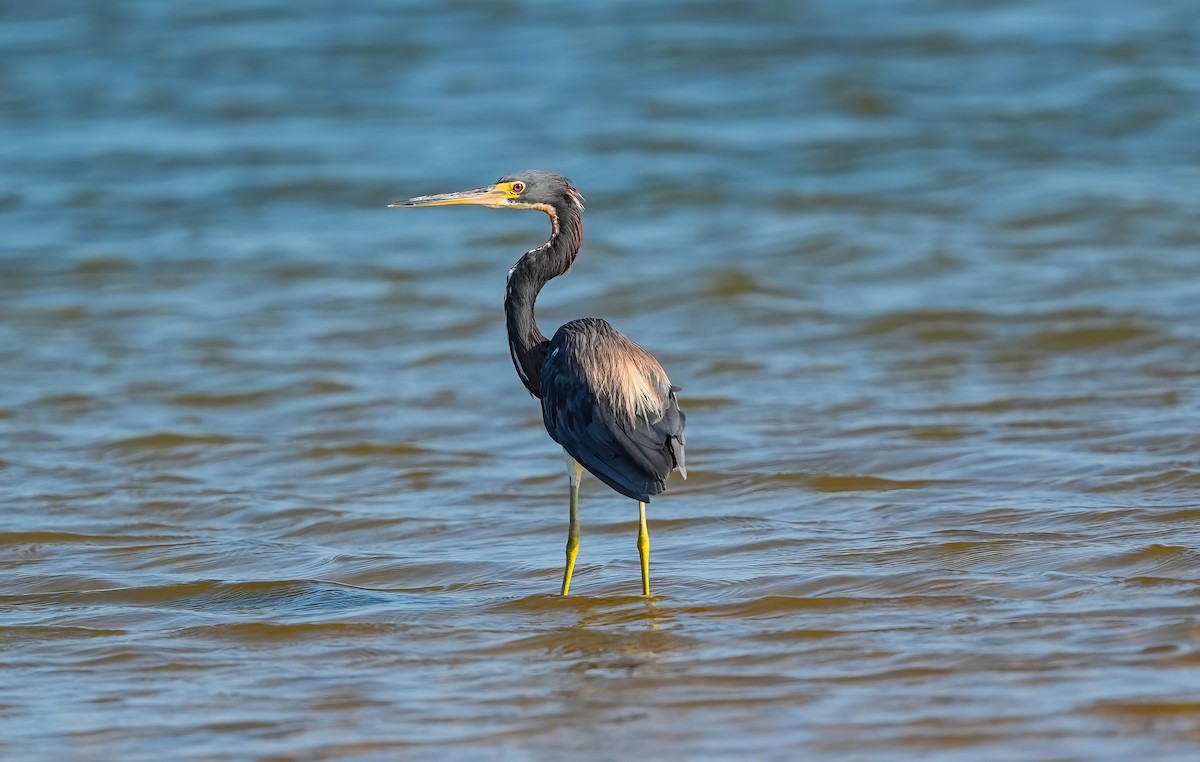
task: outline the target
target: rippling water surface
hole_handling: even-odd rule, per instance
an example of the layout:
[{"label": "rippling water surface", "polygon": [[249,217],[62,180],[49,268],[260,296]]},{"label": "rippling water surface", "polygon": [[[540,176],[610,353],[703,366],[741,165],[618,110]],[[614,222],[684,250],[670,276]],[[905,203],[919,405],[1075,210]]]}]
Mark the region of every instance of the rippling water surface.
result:
[{"label": "rippling water surface", "polygon": [[[563,757],[949,759],[1192,759],[1200,746],[1200,216],[1200,35],[1192,2],[674,2],[310,5],[271,0],[184,3],[126,2],[6,4],[0,14],[0,569],[0,755],[6,760],[537,758]],[[655,599],[637,598],[636,506],[587,478],[575,596],[559,599],[567,485],[560,456],[509,364],[499,308],[507,266],[546,235],[544,218],[471,209],[385,210],[393,198],[479,185],[529,165],[570,174],[589,200],[586,246],[572,273],[550,285],[538,306],[544,330],[577,316],[602,315],[656,353],[685,392],[691,475],[650,506]]]}]

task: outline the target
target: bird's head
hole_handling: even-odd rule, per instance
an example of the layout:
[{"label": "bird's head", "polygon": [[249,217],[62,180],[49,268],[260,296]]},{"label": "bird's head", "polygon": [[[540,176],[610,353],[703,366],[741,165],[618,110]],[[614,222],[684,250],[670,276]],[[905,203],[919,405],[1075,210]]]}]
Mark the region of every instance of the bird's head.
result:
[{"label": "bird's head", "polygon": [[502,178],[494,184],[470,190],[416,197],[388,204],[389,208],[470,204],[498,208],[535,209],[546,213],[556,218],[557,212],[567,209],[582,211],[583,199],[567,178],[557,174],[538,170],[526,170]]}]

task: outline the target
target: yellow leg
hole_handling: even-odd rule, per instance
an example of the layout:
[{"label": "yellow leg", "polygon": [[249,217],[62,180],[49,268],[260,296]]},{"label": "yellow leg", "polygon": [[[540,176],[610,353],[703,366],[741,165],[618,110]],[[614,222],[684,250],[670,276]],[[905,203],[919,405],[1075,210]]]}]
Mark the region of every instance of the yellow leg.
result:
[{"label": "yellow leg", "polygon": [[650,546],[646,518],[646,506],[644,502],[639,502],[640,523],[637,543],[641,564],[643,596],[650,596],[649,565],[649,556]]},{"label": "yellow leg", "polygon": [[582,466],[568,455],[568,473],[570,481],[570,512],[568,537],[566,547],[566,562],[561,592],[564,597],[568,595],[579,543],[578,500],[582,470]]}]

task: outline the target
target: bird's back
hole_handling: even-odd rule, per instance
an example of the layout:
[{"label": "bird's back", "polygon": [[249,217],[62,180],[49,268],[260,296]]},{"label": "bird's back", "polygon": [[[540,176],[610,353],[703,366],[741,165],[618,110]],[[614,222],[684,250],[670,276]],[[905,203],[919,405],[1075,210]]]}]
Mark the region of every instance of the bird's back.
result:
[{"label": "bird's back", "polygon": [[683,429],[686,421],[665,371],[653,356],[600,319],[586,318],[565,323],[550,340],[542,370],[541,397],[544,423],[551,436],[587,470],[621,494],[642,501],[664,490],[664,481],[675,468],[686,478]]}]

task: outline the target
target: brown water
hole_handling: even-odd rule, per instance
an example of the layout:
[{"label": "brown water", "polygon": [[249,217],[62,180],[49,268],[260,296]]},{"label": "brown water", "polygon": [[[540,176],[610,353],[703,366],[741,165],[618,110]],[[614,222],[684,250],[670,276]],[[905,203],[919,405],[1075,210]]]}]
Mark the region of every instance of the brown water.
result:
[{"label": "brown water", "polygon": [[[327,11],[267,0],[250,3],[10,4],[0,14],[0,457],[0,759],[21,760],[724,758],[1190,760],[1200,753],[1200,217],[1200,42],[1193,2],[1075,2],[520,4],[412,8],[371,1]],[[576,316],[602,315],[655,353],[684,390],[691,477],[651,504],[653,600],[637,598],[636,507],[589,478],[584,482],[582,547],[571,599],[558,598],[567,510],[564,464],[510,366],[498,311],[507,266],[546,235],[544,219],[470,209],[384,210],[393,198],[478,185],[528,165],[569,173],[589,199],[586,247],[572,274],[550,285],[539,306],[544,331]]]}]

